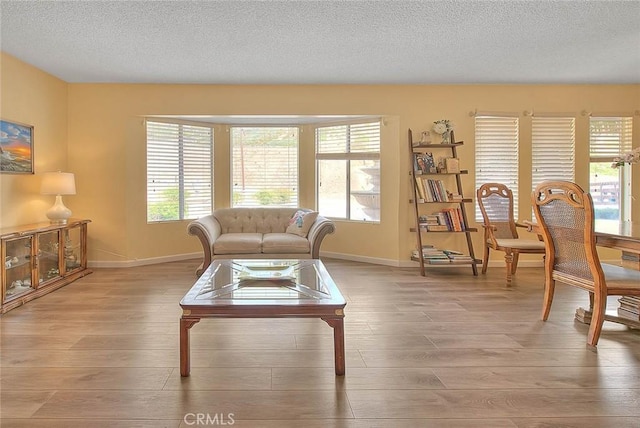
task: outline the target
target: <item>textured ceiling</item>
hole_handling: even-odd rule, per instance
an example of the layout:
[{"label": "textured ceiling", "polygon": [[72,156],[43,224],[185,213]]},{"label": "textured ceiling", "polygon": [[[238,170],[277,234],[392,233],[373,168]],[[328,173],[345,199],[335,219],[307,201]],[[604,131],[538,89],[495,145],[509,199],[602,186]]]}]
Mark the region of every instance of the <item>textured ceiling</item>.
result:
[{"label": "textured ceiling", "polygon": [[1,50],[69,82],[192,83],[234,84],[393,84],[490,83],[640,83],[640,1],[234,1],[9,1],[1,0]]}]

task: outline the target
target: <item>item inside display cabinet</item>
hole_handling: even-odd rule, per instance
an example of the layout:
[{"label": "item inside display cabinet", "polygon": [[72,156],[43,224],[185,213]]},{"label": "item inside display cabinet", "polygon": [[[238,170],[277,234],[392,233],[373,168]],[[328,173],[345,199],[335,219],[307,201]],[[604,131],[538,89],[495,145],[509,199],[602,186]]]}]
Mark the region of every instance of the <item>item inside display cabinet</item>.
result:
[{"label": "item inside display cabinet", "polygon": [[27,279],[13,281],[7,289],[6,294],[8,296],[17,295],[31,289],[31,281],[28,277]]}]

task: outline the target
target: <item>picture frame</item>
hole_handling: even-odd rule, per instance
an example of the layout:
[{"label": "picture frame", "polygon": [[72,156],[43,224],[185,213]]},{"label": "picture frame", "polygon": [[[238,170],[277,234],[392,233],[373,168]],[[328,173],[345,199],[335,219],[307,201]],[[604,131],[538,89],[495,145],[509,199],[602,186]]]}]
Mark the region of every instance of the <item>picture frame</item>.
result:
[{"label": "picture frame", "polygon": [[459,164],[459,160],[456,158],[445,158],[445,168],[447,173],[459,173],[461,172]]},{"label": "picture frame", "polygon": [[0,173],[25,174],[34,174],[34,147],[33,142],[34,130],[33,126],[11,121],[0,119]]},{"label": "picture frame", "polygon": [[416,154],[414,160],[414,170],[420,174],[424,174],[435,173],[436,171],[434,159],[432,153],[429,152],[421,154]]}]

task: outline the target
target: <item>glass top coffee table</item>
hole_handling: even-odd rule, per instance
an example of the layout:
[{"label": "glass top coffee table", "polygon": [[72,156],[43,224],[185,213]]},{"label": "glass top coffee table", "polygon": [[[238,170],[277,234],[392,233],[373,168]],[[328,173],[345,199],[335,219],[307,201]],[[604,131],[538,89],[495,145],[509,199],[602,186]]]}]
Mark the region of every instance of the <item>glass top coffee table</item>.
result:
[{"label": "glass top coffee table", "polygon": [[203,318],[254,318],[309,317],[323,319],[334,331],[335,375],[345,375],[344,323],[344,309],[346,302],[322,262],[315,259],[296,260],[232,259],[220,259],[214,261],[201,276],[180,302],[183,313],[180,322],[180,371],[182,376],[190,376],[190,356],[189,329]]}]

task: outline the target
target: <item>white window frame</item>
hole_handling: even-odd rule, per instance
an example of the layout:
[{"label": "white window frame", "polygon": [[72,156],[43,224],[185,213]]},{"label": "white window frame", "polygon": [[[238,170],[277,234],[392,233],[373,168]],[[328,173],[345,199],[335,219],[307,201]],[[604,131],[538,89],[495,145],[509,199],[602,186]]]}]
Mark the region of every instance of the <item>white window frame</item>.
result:
[{"label": "white window frame", "polygon": [[[518,219],[519,148],[519,120],[518,115],[504,114],[478,114],[475,118],[475,189],[486,183],[497,182],[505,185],[513,192],[514,215]],[[479,206],[476,200],[475,216],[476,222],[482,222],[483,218]]]},{"label": "white window frame", "polygon": [[[213,155],[214,133],[212,126],[196,125],[182,122],[147,119],[145,124],[146,136],[147,206],[147,223],[153,223],[194,219],[210,213],[213,209]],[[177,190],[177,206],[173,206],[166,198],[172,190]],[[161,216],[157,213],[167,208],[172,212],[177,211],[175,217]]]},{"label": "white window frame", "polygon": [[[380,186],[381,162],[380,158],[382,118],[377,118],[373,120],[357,120],[339,123],[325,124],[316,127],[315,131],[316,161],[316,205],[321,215],[340,220],[373,223],[380,223],[381,217],[381,206],[382,196]],[[377,199],[379,219],[354,218],[352,199],[355,192],[352,188],[351,161],[377,161],[378,171],[377,183],[368,198]],[[346,179],[345,183],[346,207],[345,217],[339,217],[322,212],[322,207],[320,201],[320,188],[322,184],[319,176],[320,162],[332,160],[346,162]],[[344,128],[345,135],[344,150],[322,149],[321,134],[326,128]],[[352,149],[350,141],[372,131],[377,134],[371,147],[362,147],[356,150]],[[351,127],[365,126],[365,128],[357,132],[352,132]]]},{"label": "white window frame", "polygon": [[[613,159],[631,150],[632,142],[633,116],[602,116],[590,117],[589,124],[589,143],[590,163],[613,163]],[[620,190],[619,207],[619,220],[626,221],[630,220],[631,216],[631,194],[632,172],[631,167],[625,164],[624,166],[618,168],[618,181]],[[613,132],[607,133],[596,133],[592,124],[597,121],[611,122],[613,126]],[[589,182],[590,192],[592,192],[593,183]],[[596,206],[596,216],[598,215],[597,202],[593,201]]]}]

